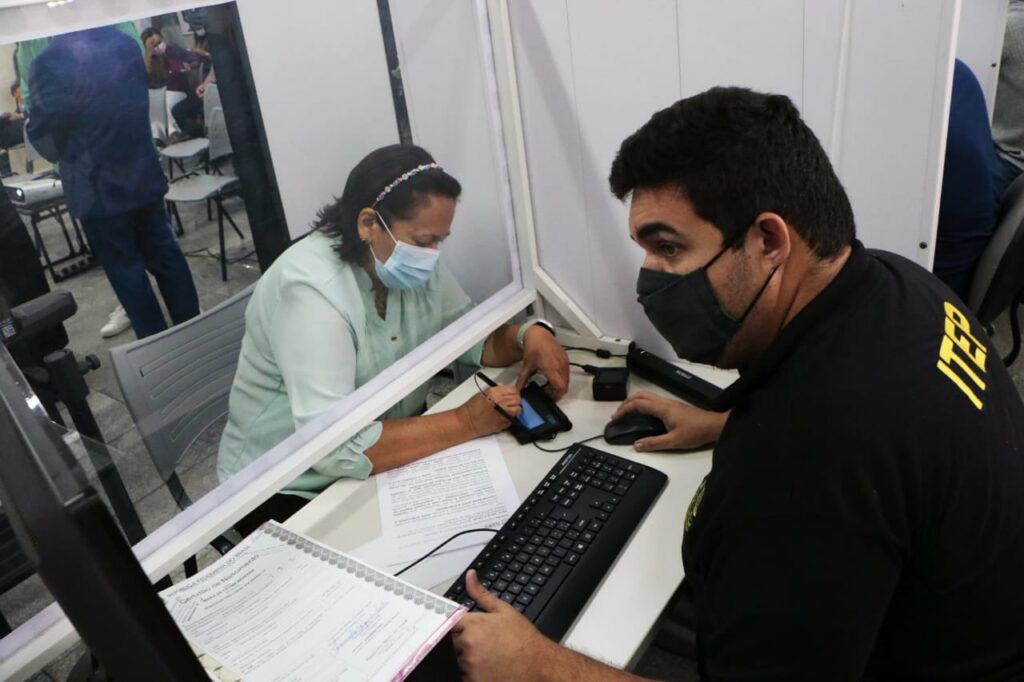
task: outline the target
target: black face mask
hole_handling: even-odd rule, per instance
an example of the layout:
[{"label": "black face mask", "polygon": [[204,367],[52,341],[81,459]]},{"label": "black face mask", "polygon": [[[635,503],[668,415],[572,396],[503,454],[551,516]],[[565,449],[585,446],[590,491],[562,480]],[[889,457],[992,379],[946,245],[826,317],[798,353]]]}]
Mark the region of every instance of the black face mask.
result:
[{"label": "black face mask", "polygon": [[641,268],[637,283],[638,300],[643,307],[646,315],[658,331],[671,345],[679,358],[703,364],[713,364],[719,360],[727,343],[738,332],[747,316],[760,298],[778,268],[773,270],[753,300],[739,319],[733,319],[726,314],[712,289],[707,273],[708,269],[731,245],[727,245],[704,266],[686,275],[681,275]]}]

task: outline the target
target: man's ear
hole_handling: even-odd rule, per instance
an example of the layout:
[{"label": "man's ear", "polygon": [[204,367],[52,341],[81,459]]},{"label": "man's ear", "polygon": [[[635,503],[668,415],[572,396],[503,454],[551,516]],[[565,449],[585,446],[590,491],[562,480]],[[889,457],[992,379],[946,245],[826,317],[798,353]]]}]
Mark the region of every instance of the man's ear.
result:
[{"label": "man's ear", "polygon": [[376,213],[372,208],[362,208],[357,217],[357,228],[360,240],[365,242],[371,238],[373,231],[378,225],[378,221]]},{"label": "man's ear", "polygon": [[758,215],[751,231],[754,243],[754,255],[768,270],[779,266],[787,260],[792,249],[792,241],[791,228],[782,217],[775,213],[765,212]]}]

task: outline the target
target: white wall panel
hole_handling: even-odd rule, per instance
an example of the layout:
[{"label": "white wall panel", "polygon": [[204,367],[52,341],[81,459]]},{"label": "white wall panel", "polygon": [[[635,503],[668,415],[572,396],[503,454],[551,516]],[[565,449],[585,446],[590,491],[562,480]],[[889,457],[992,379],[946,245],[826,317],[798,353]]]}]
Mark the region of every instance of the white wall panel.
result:
[{"label": "white wall panel", "polygon": [[450,236],[442,248],[442,257],[473,300],[480,301],[512,282],[511,257],[508,235],[513,226],[506,202],[507,181],[503,161],[496,152],[495,141],[501,138],[496,126],[496,94],[488,85],[490,65],[484,59],[484,50],[490,50],[489,42],[481,45],[476,3],[470,0],[404,0],[391,4],[405,92],[414,142],[426,148],[464,186]]},{"label": "white wall panel", "polygon": [[375,0],[347,0],[343,2],[298,3],[291,11],[283,11],[280,3],[255,0],[240,0],[238,8],[286,219],[293,238],[306,233],[319,208],[341,193],[350,170],[365,154],[377,147],[399,141]]},{"label": "white wall panel", "polygon": [[[633,293],[640,254],[625,236],[625,210],[608,197],[605,179],[617,144],[660,107],[716,84],[735,84],[789,94],[828,150],[851,197],[861,238],[867,245],[893,250],[926,265],[930,264],[943,147],[952,46],[957,10],[957,0],[812,0],[779,0],[769,3],[704,0],[612,2],[517,0],[510,7],[530,179],[541,265],[607,335],[638,339],[668,353],[640,312]],[[669,64],[677,52],[677,87]],[[673,21],[677,36],[665,26]]]},{"label": "white wall panel", "polygon": [[678,3],[679,43],[683,97],[696,94],[716,85],[733,85],[786,94],[800,107],[803,99],[804,0],[774,0],[770,2],[750,2],[746,0],[685,0]]},{"label": "white wall panel", "polygon": [[544,262],[553,258],[587,258],[592,269],[591,289],[597,305],[592,318],[603,329],[621,324],[624,315],[632,327],[646,322],[635,300],[635,275],[642,260],[642,251],[628,238],[628,207],[611,195],[607,179],[611,164],[623,140],[649,119],[652,113],[679,100],[678,40],[675,27],[676,9],[674,0],[647,0],[641,3],[623,3],[616,0],[568,0],[575,91],[579,115],[583,188],[589,237],[574,244],[563,243],[555,253],[541,255]]},{"label": "white wall panel", "polygon": [[838,171],[853,204],[859,237],[866,245],[899,253],[931,269],[948,108],[956,17],[956,0],[905,0],[901,2],[853,2],[845,90],[841,94],[841,145]]},{"label": "white wall panel", "polygon": [[520,0],[509,4],[522,118],[538,251],[545,270],[563,287],[569,296],[588,312],[594,309],[591,264],[582,246],[589,237],[584,183],[571,51],[568,7],[565,2],[546,0]]},{"label": "white wall panel", "polygon": [[836,98],[839,84],[842,50],[844,43],[844,18],[848,5],[854,0],[813,0],[805,3],[803,11],[804,54],[811,57],[803,60],[803,98],[801,114],[820,140],[835,164],[836,158],[834,147],[838,147],[833,138],[836,113]]},{"label": "white wall panel", "polygon": [[1008,6],[1008,0],[966,0],[962,2],[956,52],[956,56],[966,63],[978,78],[984,92],[990,118],[993,110]]}]

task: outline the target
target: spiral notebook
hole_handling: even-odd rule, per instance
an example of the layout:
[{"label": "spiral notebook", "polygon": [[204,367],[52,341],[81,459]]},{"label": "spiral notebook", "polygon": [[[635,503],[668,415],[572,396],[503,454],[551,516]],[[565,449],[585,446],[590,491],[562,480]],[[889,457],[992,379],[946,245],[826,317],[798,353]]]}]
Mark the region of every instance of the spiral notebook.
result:
[{"label": "spiral notebook", "polygon": [[404,679],[466,612],[460,605],[405,582],[270,521],[204,571],[160,593],[168,609],[194,649],[212,679],[228,681],[302,680],[387,681]]}]

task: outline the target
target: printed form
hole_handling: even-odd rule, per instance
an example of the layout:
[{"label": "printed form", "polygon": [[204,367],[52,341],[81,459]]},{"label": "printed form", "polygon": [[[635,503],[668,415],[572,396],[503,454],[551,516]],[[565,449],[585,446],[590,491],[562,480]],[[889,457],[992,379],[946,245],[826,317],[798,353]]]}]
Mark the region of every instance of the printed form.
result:
[{"label": "printed form", "polygon": [[[408,565],[457,532],[477,528],[499,528],[514,512],[520,501],[496,439],[488,436],[455,446],[413,463],[377,476],[378,491],[383,537],[354,551],[353,555],[390,572],[395,572]],[[473,533],[456,539],[402,577],[410,582],[423,587],[431,587],[456,575],[467,566],[480,547],[492,539],[492,533]]]}]

